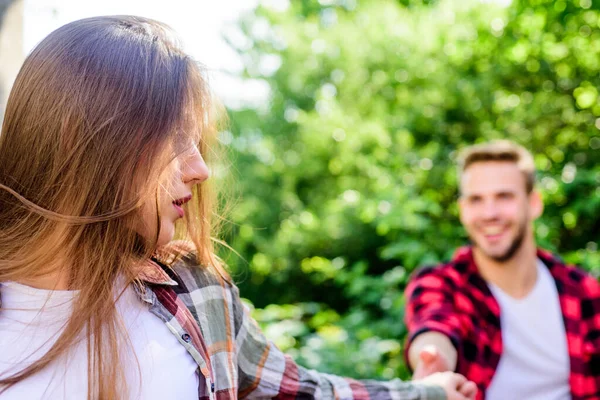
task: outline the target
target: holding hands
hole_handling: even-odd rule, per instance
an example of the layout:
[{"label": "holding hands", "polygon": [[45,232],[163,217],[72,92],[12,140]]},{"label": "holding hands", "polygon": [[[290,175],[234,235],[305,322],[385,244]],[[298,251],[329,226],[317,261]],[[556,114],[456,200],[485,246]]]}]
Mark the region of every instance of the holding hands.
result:
[{"label": "holding hands", "polygon": [[451,372],[436,372],[422,379],[416,380],[413,382],[428,385],[436,385],[442,387],[448,400],[474,400],[477,393],[477,388],[474,382],[469,381],[462,375]]},{"label": "holding hands", "polygon": [[451,353],[446,356],[436,345],[428,344],[421,347],[416,355],[413,378],[416,382],[429,385],[436,385],[441,386],[444,390],[448,400],[474,400],[477,393],[477,387],[475,383],[467,380],[464,376],[453,372],[456,361],[450,361],[449,358],[455,355]]}]

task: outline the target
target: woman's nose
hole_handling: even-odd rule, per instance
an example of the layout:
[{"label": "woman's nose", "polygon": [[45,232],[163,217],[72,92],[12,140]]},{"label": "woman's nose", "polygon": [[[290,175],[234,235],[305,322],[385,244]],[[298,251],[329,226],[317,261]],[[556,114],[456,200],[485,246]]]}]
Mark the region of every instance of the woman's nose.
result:
[{"label": "woman's nose", "polygon": [[198,149],[194,146],[194,151],[189,155],[187,155],[183,161],[182,170],[182,175],[184,183],[192,183],[192,184],[204,182],[206,180],[210,177],[210,172],[203,158]]}]

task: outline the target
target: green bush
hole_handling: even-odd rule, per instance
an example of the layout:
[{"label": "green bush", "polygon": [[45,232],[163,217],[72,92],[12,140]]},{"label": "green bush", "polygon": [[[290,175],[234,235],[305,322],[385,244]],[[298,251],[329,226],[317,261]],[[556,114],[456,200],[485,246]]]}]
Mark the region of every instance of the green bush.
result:
[{"label": "green bush", "polygon": [[466,144],[497,138],[508,138],[523,144],[534,153],[546,209],[536,228],[539,243],[594,273],[600,274],[600,218],[600,105],[598,98],[600,59],[600,1],[515,1],[506,9],[490,1],[404,1],[304,0],[288,2],[284,10],[262,5],[239,23],[249,43],[239,50],[245,61],[244,77],[266,81],[271,93],[268,106],[230,111],[233,154],[240,200],[230,216],[233,223],[228,239],[242,257],[225,255],[243,294],[258,308],[254,313],[272,339],[306,366],[357,377],[407,377],[401,350],[406,333],[403,321],[404,289],[408,276],[416,267],[446,259],[467,239],[457,219],[454,155]]}]

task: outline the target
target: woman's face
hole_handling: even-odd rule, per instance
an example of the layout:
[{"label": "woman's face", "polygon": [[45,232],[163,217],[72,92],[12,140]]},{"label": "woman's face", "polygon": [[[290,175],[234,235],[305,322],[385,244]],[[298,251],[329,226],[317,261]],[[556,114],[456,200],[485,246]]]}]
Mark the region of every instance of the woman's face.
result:
[{"label": "woman's face", "polygon": [[[178,219],[183,218],[185,213],[183,205],[192,199],[192,186],[202,182],[209,178],[209,171],[196,145],[191,145],[189,149],[179,154],[161,174],[158,201],[158,213],[160,217],[160,229],[158,237],[157,246],[163,246],[171,241],[175,233],[175,223]],[[140,212],[141,222],[136,231],[149,241],[153,241],[156,236],[156,199],[152,197],[142,205]]]}]

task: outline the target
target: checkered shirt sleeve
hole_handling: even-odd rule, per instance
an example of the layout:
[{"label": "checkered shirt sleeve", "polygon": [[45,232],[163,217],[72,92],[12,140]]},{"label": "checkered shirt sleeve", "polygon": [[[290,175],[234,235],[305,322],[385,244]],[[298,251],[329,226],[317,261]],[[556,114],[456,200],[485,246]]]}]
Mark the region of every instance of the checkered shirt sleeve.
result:
[{"label": "checkered shirt sleeve", "polygon": [[200,327],[202,338],[210,359],[210,368],[214,385],[214,391],[216,399],[243,398],[262,399],[266,398],[289,399],[349,399],[441,400],[446,398],[442,388],[435,386],[427,386],[395,380],[385,382],[370,380],[356,380],[305,369],[297,364],[266,338],[241,301],[237,287],[208,267],[180,266],[174,269],[180,284],[175,290]]}]

